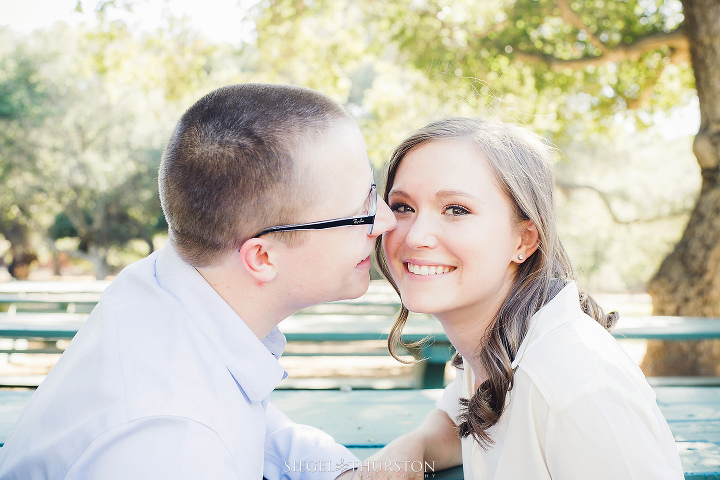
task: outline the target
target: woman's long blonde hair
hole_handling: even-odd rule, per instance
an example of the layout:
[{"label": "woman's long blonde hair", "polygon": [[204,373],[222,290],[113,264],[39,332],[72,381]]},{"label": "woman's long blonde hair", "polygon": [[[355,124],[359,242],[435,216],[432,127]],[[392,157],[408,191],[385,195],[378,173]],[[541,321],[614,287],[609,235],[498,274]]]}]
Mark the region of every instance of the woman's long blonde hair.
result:
[{"label": "woman's long blonde hair", "polygon": [[[512,201],[516,222],[531,220],[537,228],[539,236],[539,249],[519,265],[509,294],[502,304],[480,345],[477,355],[488,376],[470,399],[461,399],[462,406],[458,430],[461,437],[471,435],[486,449],[494,442],[486,431],[499,420],[505,404],[506,394],[512,389],[514,372],[511,364],[526,333],[530,318],[568,283],[576,278],[574,270],[558,235],[553,191],[552,154],[553,149],[545,140],[520,126],[499,121],[474,118],[450,118],[432,123],[411,134],[393,152],[389,162],[384,197],[386,203],[400,163],[409,152],[427,142],[443,139],[464,139],[471,142],[488,162],[503,192]],[[581,293],[579,299],[582,309],[607,329],[611,328],[617,318],[615,311],[607,316],[591,297]],[[401,361],[397,353],[398,343],[411,348],[418,345],[402,343],[401,335],[409,313],[403,304],[388,338],[388,347],[392,356]],[[380,271],[401,295],[390,274],[382,246],[382,241],[379,237],[375,247]],[[456,355],[453,364],[459,367],[462,360]]]}]

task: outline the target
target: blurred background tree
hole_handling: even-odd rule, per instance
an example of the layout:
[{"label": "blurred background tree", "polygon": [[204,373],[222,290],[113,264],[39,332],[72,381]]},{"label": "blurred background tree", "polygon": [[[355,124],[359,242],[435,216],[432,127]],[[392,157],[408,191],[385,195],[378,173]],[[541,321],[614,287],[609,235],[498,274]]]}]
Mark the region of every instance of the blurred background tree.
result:
[{"label": "blurred background tree", "polygon": [[[233,44],[212,41],[167,11],[154,30],[132,30],[133,9],[152,0],[77,2],[77,8],[96,11],[96,21],[80,27],[21,35],[4,30],[0,75],[0,120],[3,124],[0,175],[8,187],[1,194],[0,227],[10,245],[8,259],[19,252],[71,246],[76,254],[95,258],[97,276],[153,249],[153,239],[163,226],[156,198],[155,176],[162,146],[182,109],[211,89],[227,83],[252,81],[297,83],[326,92],[344,104],[358,119],[367,139],[370,157],[378,170],[400,138],[429,121],[449,115],[492,115],[527,125],[560,147],[557,169],[563,235],[585,286],[592,291],[643,291],[650,286],[656,314],[720,316],[718,277],[720,257],[717,171],[720,143],[720,97],[717,68],[720,63],[720,4],[715,0],[396,0],[260,0],[247,10],[238,31],[251,32]],[[695,372],[715,372],[720,359],[707,344],[703,361],[673,362],[678,354],[688,357],[689,347],[679,343],[679,352],[670,352],[666,346],[651,346],[646,368],[655,375],[669,372],[667,365],[686,363]],[[698,105],[702,115],[693,158],[692,153]]]},{"label": "blurred background tree", "polygon": [[[421,109],[388,108],[397,103],[408,105],[407,95],[397,95],[372,109],[366,117],[366,132],[403,131],[393,127],[409,119],[416,127],[418,119],[451,114],[476,114],[488,109],[511,120],[519,120],[563,146],[583,142],[587,151],[606,149],[612,138],[618,138],[618,122],[634,130],[651,127],[658,114],[688,103],[696,87],[701,113],[701,127],[693,145],[702,176],[702,187],[684,234],[653,277],[648,276],[655,314],[720,316],[720,184],[717,177],[720,154],[720,83],[714,81],[720,73],[720,3],[714,0],[588,0],[511,0],[488,2],[453,0],[397,1],[393,2],[276,0],[263,2],[263,23],[284,27],[260,29],[258,44],[268,58],[284,64],[289,56],[296,64],[331,65],[333,73],[343,69],[350,82],[357,76],[357,63],[352,71],[336,59],[362,59],[352,55],[364,38],[371,48],[362,48],[395,65],[398,76],[413,74],[407,68],[414,65],[417,82],[413,93]],[[559,189],[567,195],[578,188],[596,194],[616,228],[625,224],[652,223],[655,229],[663,228],[658,222],[680,218],[688,207],[687,197],[680,201],[656,196],[666,203],[659,208],[647,204],[648,194],[621,181],[622,188],[606,189],[576,178],[562,179]],[[644,366],[648,374],[717,374],[720,363],[720,341],[707,341],[698,350],[693,343],[651,344]],[[579,243],[591,252],[591,268],[613,262],[607,257],[614,251],[588,242],[608,239],[591,228],[578,233],[587,238]],[[322,18],[339,18],[338,11],[346,11],[342,18],[362,27],[358,34],[351,28],[327,29]],[[646,204],[643,213],[623,220],[615,211],[617,203]],[[373,63],[362,79],[393,71],[392,66]],[[311,47],[304,55],[302,45]],[[613,172],[623,176],[622,167]],[[657,240],[649,246],[656,251]],[[371,90],[382,82],[372,82]]]},{"label": "blurred background tree", "polygon": [[[42,193],[32,187],[32,179],[41,174],[35,143],[29,132],[39,127],[52,112],[49,100],[51,93],[38,75],[42,58],[32,54],[19,45],[12,54],[3,51],[0,60],[0,144],[2,148],[0,167],[0,183],[5,187],[0,190],[0,231],[10,245],[10,273],[19,278],[27,277],[29,265],[37,258],[32,239],[34,232],[42,231],[43,212],[37,207],[46,200]],[[6,32],[2,32],[0,44],[6,46],[14,40]]]},{"label": "blurred background tree", "polygon": [[[3,190],[0,230],[10,245],[11,266],[20,259],[34,256],[39,245],[57,253],[64,248],[73,256],[90,261],[97,278],[105,278],[111,271],[110,258],[132,243],[140,256],[154,251],[153,236],[167,231],[157,193],[157,172],[163,145],[184,104],[199,89],[205,74],[204,65],[216,49],[208,43],[198,42],[180,25],[171,25],[173,42],[165,41],[166,29],[137,39],[122,22],[104,22],[93,29],[60,26],[33,35],[31,39],[12,39],[1,60],[6,64],[0,119],[4,124],[1,175],[7,188]],[[184,35],[190,38],[186,45],[179,41]]]}]

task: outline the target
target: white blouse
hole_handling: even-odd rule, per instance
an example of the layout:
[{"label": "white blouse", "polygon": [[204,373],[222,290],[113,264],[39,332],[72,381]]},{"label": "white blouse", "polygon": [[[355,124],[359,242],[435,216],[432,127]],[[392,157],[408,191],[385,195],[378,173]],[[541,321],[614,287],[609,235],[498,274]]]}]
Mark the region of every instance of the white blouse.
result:
[{"label": "white blouse", "polygon": [[[580,310],[577,287],[571,282],[531,318],[527,333],[512,364],[515,371],[514,386],[507,396],[505,409],[498,422],[488,432],[495,443],[486,451],[469,436],[462,440],[462,454],[465,480],[580,480],[648,480],[683,479],[684,475],[673,436],[657,405],[654,392],[636,363],[626,355],[617,342],[604,328]],[[436,404],[456,422],[460,410],[458,398],[469,398],[474,390],[474,375],[466,362]]]}]

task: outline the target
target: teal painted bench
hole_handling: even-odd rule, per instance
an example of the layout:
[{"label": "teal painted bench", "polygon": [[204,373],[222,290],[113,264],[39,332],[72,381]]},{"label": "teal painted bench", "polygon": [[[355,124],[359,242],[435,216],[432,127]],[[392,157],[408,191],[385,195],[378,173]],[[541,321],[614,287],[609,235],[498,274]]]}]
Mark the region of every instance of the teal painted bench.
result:
[{"label": "teal painted bench", "polygon": [[[341,392],[335,391],[278,391],[273,392],[271,399],[296,422],[312,425],[322,429],[349,448],[363,461],[393,439],[417,427],[434,405],[442,390],[380,390]],[[668,421],[679,451],[686,479],[701,480],[720,479],[720,387],[707,387],[685,386],[679,387],[655,386],[655,390],[659,407]],[[435,479],[462,479],[462,468],[439,472]]]},{"label": "teal painted bench", "polygon": [[[393,439],[417,427],[434,405],[443,390],[378,390],[345,392],[331,391],[278,391],[273,392],[271,399],[296,422],[312,425],[322,429],[330,434],[339,442],[347,446],[363,461]],[[720,387],[674,386],[655,386],[655,390],[659,407],[668,421],[679,451],[686,479],[701,480],[720,479]],[[435,479],[462,479],[462,468],[439,472]]]},{"label": "teal painted bench", "polygon": [[[289,343],[310,343],[316,345],[368,341],[386,341],[394,318],[393,314],[373,312],[374,305],[361,305],[367,312],[363,314],[307,311],[294,315],[281,323],[280,327]],[[12,348],[0,349],[0,353],[62,353],[52,342],[71,339],[82,325],[86,316],[81,314],[59,313],[0,313],[0,338],[36,340],[42,342],[42,347],[25,350]],[[427,339],[420,349],[409,353],[424,361],[416,365],[417,384],[424,388],[439,388],[443,386],[445,366],[454,351],[439,322],[428,315],[411,314],[402,336],[407,343]],[[700,340],[720,337],[720,318],[678,317],[655,317],[622,317],[612,333],[618,339]],[[362,352],[309,353],[287,351],[286,355],[340,355],[344,356],[377,355],[388,355],[384,349]],[[343,305],[327,304],[318,307],[342,311]]]},{"label": "teal painted bench", "polygon": [[[310,343],[316,345],[369,341],[386,341],[392,322],[392,315],[366,314],[361,317],[356,314],[300,313],[284,321],[280,326],[289,343]],[[55,341],[71,339],[84,322],[86,315],[65,313],[0,313],[0,338],[11,339],[25,339],[38,342],[43,346],[20,350],[13,348],[0,348],[0,353],[62,353],[62,349],[54,345]],[[414,316],[406,329],[404,336],[405,341],[412,342],[427,338],[431,340],[415,351],[407,352],[424,361],[415,365],[415,374],[418,379],[417,383],[425,388],[439,388],[443,386],[445,365],[452,355],[453,350],[439,323],[428,316]],[[286,351],[286,355],[308,356],[312,355],[351,356],[374,355],[387,356],[387,350],[382,348],[363,352],[354,352],[350,355],[342,350],[332,353],[309,353]]]},{"label": "teal painted bench", "polygon": [[[325,431],[347,447],[363,461],[393,439],[417,427],[428,412],[434,408],[434,403],[443,390],[375,390],[353,391],[279,390],[272,393],[271,400],[290,416],[296,422],[315,426]],[[720,479],[720,387],[674,386],[655,386],[658,403],[672,430],[681,459],[686,479],[699,480]],[[0,444],[4,443],[20,413],[33,391],[24,389],[0,389]],[[436,479],[462,479],[462,467],[436,472]]]},{"label": "teal painted bench", "polygon": [[[367,293],[358,299],[345,300],[309,307],[281,323],[280,327],[287,337],[289,344],[310,344],[320,347],[302,350],[290,348],[285,352],[287,356],[386,356],[388,352],[380,345],[385,341],[399,307],[399,299],[386,282],[372,281]],[[54,341],[71,339],[81,324],[84,316],[70,316],[71,312],[88,312],[99,299],[101,293],[111,283],[106,281],[83,282],[12,282],[0,283],[0,307],[7,307],[9,314],[0,314],[0,338],[28,339],[40,341],[34,349],[20,350],[24,353],[61,353],[63,348],[58,348]],[[438,322],[427,315],[412,314],[403,333],[406,342],[428,339],[419,350],[405,353],[424,360],[414,367],[416,384],[424,388],[439,388],[443,386],[445,367],[454,351]],[[617,338],[634,339],[661,339],[670,340],[720,338],[720,319],[705,319],[686,317],[622,317],[614,333]],[[342,345],[352,342],[358,346],[369,340],[375,348],[353,348],[353,353],[349,355]],[[0,348],[0,353],[12,353],[20,351],[13,348]],[[12,318],[12,312],[18,311],[17,317]]]},{"label": "teal painted bench", "polygon": [[[36,312],[48,312],[89,313],[100,298],[102,292],[110,285],[110,281],[15,281],[11,282],[0,282],[0,311],[14,313],[19,311]],[[370,284],[368,292],[358,299],[350,299],[309,307],[304,311],[314,314],[339,313],[362,315],[369,313],[394,315],[399,307],[399,299],[386,282],[375,281]]]},{"label": "teal painted bench", "polygon": [[106,281],[15,281],[0,283],[0,309],[12,313],[19,311],[67,312],[71,313],[80,312],[89,312],[99,300],[101,293],[112,282]]},{"label": "teal painted bench", "polygon": [[660,316],[651,316],[647,317],[621,317],[612,333],[617,339],[680,340],[703,340],[720,338],[720,318],[700,317]]},{"label": "teal painted bench", "polygon": [[20,298],[14,295],[0,294],[0,303],[2,310],[11,314],[18,312],[56,312],[79,313],[90,313],[99,300],[100,294],[90,293],[60,293],[52,294],[46,293],[44,294],[32,294],[24,295]]}]

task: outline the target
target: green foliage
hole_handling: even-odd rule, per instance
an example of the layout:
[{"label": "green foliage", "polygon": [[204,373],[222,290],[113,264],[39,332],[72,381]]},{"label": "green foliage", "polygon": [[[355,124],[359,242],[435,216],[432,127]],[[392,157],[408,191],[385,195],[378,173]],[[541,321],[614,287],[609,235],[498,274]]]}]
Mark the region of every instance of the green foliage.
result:
[{"label": "green foliage", "polygon": [[33,250],[32,241],[39,222],[43,221],[43,213],[40,207],[48,198],[46,192],[35,185],[33,179],[42,174],[42,165],[34,143],[38,140],[34,133],[54,112],[51,100],[54,94],[53,88],[45,82],[43,66],[48,57],[47,52],[37,56],[30,48],[19,46],[12,52],[15,43],[10,33],[6,31],[0,31],[0,105],[0,183],[4,186],[0,191],[0,232],[11,244],[11,250],[16,256]]},{"label": "green foliage", "polygon": [[[453,91],[467,92],[480,83],[478,93],[490,102],[501,97],[514,111],[523,113],[522,121],[549,135],[559,138],[580,122],[586,132],[611,125],[613,114],[640,106],[648,113],[672,105],[685,104],[693,93],[691,75],[682,75],[682,84],[655,94],[656,86],[664,84],[665,67],[675,60],[676,51],[659,43],[657,47],[644,49],[639,46],[643,42],[676,30],[682,19],[680,1],[615,1],[524,0],[488,2],[435,0],[420,2],[372,2],[368,9],[372,16],[382,22],[392,41],[418,70],[426,71],[438,65],[465,81],[452,81],[456,88],[443,88],[451,102]],[[466,94],[460,93],[453,103],[462,103]],[[646,92],[650,93],[646,102],[639,102]],[[688,72],[685,64],[681,69]]]},{"label": "green foliage", "polygon": [[[71,238],[78,237],[78,230],[68,216],[63,213],[59,213],[55,218],[54,222],[48,231],[50,237],[54,240],[65,238]],[[86,215],[85,222],[89,224],[92,222],[92,218],[88,215]],[[80,249],[86,252],[88,247],[86,246]]]},{"label": "green foliage", "polygon": [[[62,28],[21,38],[0,30],[0,178],[8,188],[0,190],[0,227],[5,236],[37,242],[67,236],[77,238],[85,250],[106,258],[126,258],[118,249],[134,250],[138,240],[152,246],[152,236],[166,228],[157,197],[156,173],[162,147],[182,110],[209,90],[230,83],[254,81],[299,84],[325,92],[348,107],[366,135],[370,160],[379,168],[395,145],[409,132],[439,117],[489,115],[526,124],[568,152],[568,160],[557,165],[567,182],[593,188],[560,188],[559,197],[571,251],[587,281],[599,288],[639,287],[678,235],[698,186],[676,171],[654,168],[670,179],[684,178],[682,185],[665,185],[658,176],[640,192],[635,173],[652,167],[652,162],[667,158],[668,166],[692,157],[687,143],[680,152],[658,139],[658,149],[631,140],[650,134],[617,135],[625,127],[652,128],[658,112],[669,112],[693,98],[693,77],[682,36],[682,9],[679,0],[339,0],[261,0],[246,20],[256,23],[254,40],[239,47],[211,43],[184,20],[166,16],[153,32],[136,32],[115,16],[146,0],[98,0],[96,27]],[[590,210],[592,237],[578,227],[577,216]],[[626,255],[619,246],[630,242],[641,237],[646,244]],[[669,203],[659,194],[674,191],[669,212],[657,207]],[[655,152],[641,162],[635,152]],[[604,178],[604,172],[620,181],[615,184]]]},{"label": "green foliage", "polygon": [[[166,101],[172,95],[187,96],[188,92],[180,87],[167,94],[165,79],[143,76],[146,64],[154,64],[173,53],[134,38],[120,25],[113,24],[91,31],[61,27],[56,31],[35,34],[32,42],[16,41],[16,49],[7,51],[0,62],[17,65],[14,76],[0,85],[13,94],[4,97],[5,111],[15,112],[0,119],[6,127],[0,135],[3,147],[0,171],[6,186],[0,194],[4,199],[0,211],[2,234],[13,243],[45,244],[54,248],[53,240],[67,236],[79,238],[80,250],[98,265],[103,265],[110,249],[124,246],[134,239],[142,239],[151,249],[153,236],[165,228],[157,193],[157,171],[162,147],[170,129],[179,109]],[[24,227],[22,238],[17,233],[19,224]]]},{"label": "green foliage", "polygon": [[0,66],[0,70],[2,77],[0,81],[0,119],[6,120],[27,117],[36,117],[42,114],[41,110],[49,94],[38,80],[38,65],[37,60],[30,58],[26,52],[20,51],[14,58],[4,57]]},{"label": "green foliage", "polygon": [[373,33],[367,29],[373,27],[363,22],[362,12],[353,2],[341,1],[336,2],[322,1],[304,2],[300,0],[265,0],[258,5],[256,57],[254,68],[263,81],[299,84],[319,90],[340,100],[347,100],[351,91],[353,75],[360,72],[367,62],[374,60],[364,37]]}]

